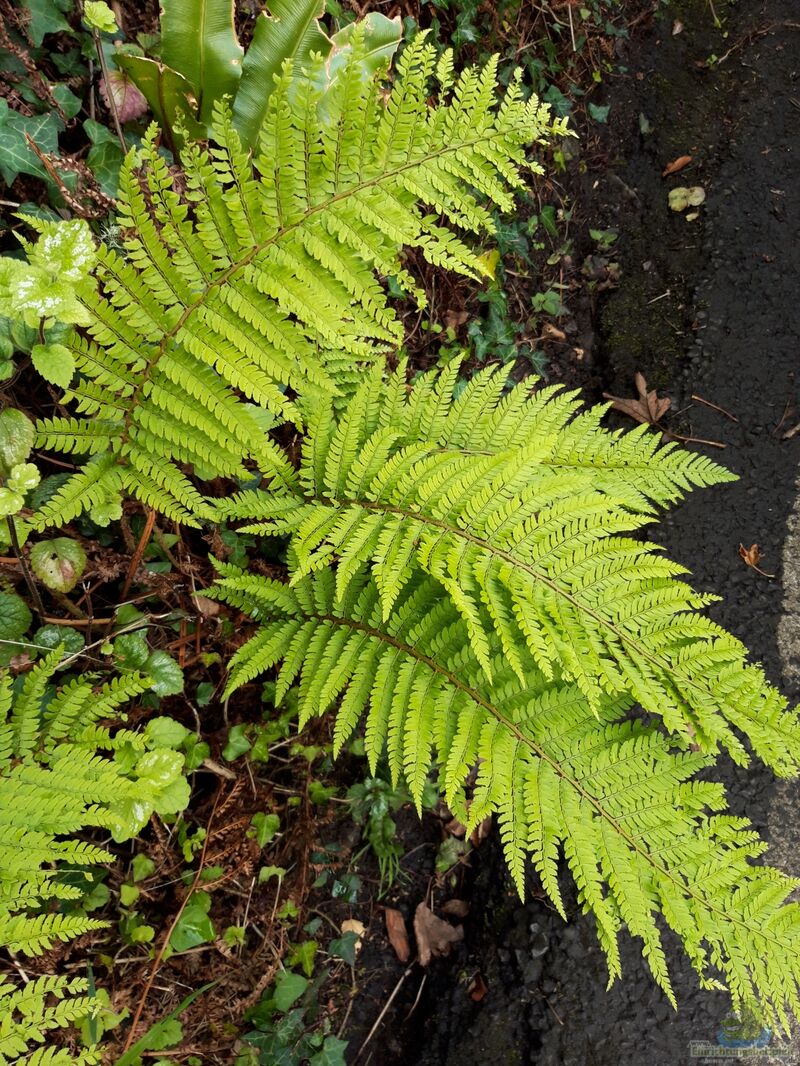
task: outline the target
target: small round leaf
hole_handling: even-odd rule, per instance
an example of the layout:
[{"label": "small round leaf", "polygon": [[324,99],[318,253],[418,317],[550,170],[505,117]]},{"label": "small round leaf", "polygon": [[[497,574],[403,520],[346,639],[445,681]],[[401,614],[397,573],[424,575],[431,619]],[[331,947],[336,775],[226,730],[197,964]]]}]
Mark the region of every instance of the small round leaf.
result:
[{"label": "small round leaf", "polygon": [[84,572],[86,564],[86,556],[82,547],[75,540],[63,537],[35,544],[31,551],[30,561],[33,570],[48,588],[54,591],[65,593],[73,589]]}]

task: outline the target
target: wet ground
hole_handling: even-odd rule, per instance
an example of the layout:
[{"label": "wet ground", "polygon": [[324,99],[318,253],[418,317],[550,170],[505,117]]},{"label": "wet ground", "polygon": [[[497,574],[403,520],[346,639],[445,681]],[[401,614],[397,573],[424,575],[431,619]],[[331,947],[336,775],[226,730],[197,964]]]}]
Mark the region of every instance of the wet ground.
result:
[{"label": "wet ground", "polygon": [[[723,594],[713,615],[748,644],[771,678],[795,698],[800,692],[800,487],[795,485],[800,457],[800,410],[795,379],[800,365],[800,8],[798,0],[743,2],[716,13],[726,18],[726,37],[712,26],[710,4],[673,5],[657,27],[634,44],[626,58],[632,77],[610,90],[609,167],[593,181],[589,210],[597,225],[620,228],[621,286],[599,307],[597,370],[610,392],[632,395],[636,369],[673,402],[672,426],[680,433],[724,444],[724,449],[701,447],[739,473],[739,482],[697,494],[665,521],[655,535],[672,556],[692,569],[697,586]],[[692,1062],[691,1041],[715,1043],[728,1006],[724,996],[700,992],[676,946],[672,976],[681,1008],[677,1016],[646,973],[634,941],[624,946],[624,979],[609,991],[591,920],[578,915],[566,926],[536,894],[522,906],[510,890],[499,849],[491,843],[480,850],[464,946],[454,958],[431,972],[409,1019],[408,1004],[388,1022],[360,1062],[447,1066],[490,1063],[494,1066],[670,1066]],[[773,860],[800,874],[800,786],[794,782],[778,786],[757,767],[746,773],[722,763],[718,774],[728,783],[732,805],[770,837]],[[668,190],[678,184],[703,187],[707,198],[694,222],[668,209]],[[774,1037],[761,1062],[800,1063],[800,1052]],[[767,578],[744,566],[738,544],[760,546]],[[465,988],[478,970],[489,990],[479,1003],[471,1002]],[[680,175],[662,178],[664,165],[684,154],[694,159]],[[676,18],[684,30],[672,34]]]}]

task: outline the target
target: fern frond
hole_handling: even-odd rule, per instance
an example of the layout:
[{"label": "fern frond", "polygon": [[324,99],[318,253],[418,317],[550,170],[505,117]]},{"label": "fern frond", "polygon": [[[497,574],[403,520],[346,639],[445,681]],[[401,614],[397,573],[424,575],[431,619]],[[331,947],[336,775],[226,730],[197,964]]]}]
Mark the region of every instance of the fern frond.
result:
[{"label": "fern frond", "polygon": [[524,145],[567,132],[534,97],[526,102],[514,82],[498,106],[495,63],[463,75],[450,90],[447,66],[440,105],[428,105],[436,49],[421,36],[406,48],[388,102],[380,103],[378,82],[362,78],[362,36],[357,34],[335,91],[325,95],[323,123],[313,69],[298,85],[288,64],[276,83],[258,151],[252,159],[242,148],[227,110],[216,110],[215,141],[207,148],[188,144],[181,159],[187,190],[182,200],[156,146],[154,129],[126,160],[120,179],[119,219],[123,232],[122,252],[100,247],[95,280],[84,281],[77,292],[88,318],[88,337],[75,334],[68,342],[81,375],[67,395],[88,418],[47,420],[39,426],[40,446],[95,456],[34,519],[35,528],[68,521],[99,492],[126,490],[175,519],[194,524],[210,516],[207,508],[182,469],[191,464],[202,474],[240,477],[247,463],[276,481],[293,485],[294,471],[254,418],[248,402],[300,426],[317,403],[353,392],[363,367],[400,342],[402,329],[377,276],[394,275],[413,287],[399,260],[404,247],[418,248],[429,261],[477,278],[484,265],[464,237],[492,233],[491,208],[509,209],[527,163]]},{"label": "fern frond", "polygon": [[[722,974],[737,1005],[756,1000],[783,1022],[800,1006],[800,905],[786,901],[800,883],[754,861],[766,848],[745,820],[726,814],[722,786],[697,777],[714,758],[628,714],[632,697],[600,693],[593,709],[578,685],[566,679],[556,664],[547,678],[524,647],[519,651],[523,677],[514,674],[491,630],[488,637],[493,683],[473,652],[469,627],[434,579],[416,572],[386,617],[377,585],[362,568],[339,599],[331,569],[302,578],[292,587],[221,565],[219,581],[209,594],[256,617],[260,630],[232,659],[228,694],[263,670],[281,664],[282,689],[297,681],[300,725],[330,710],[336,714],[334,748],[338,751],[362,718],[371,765],[385,749],[395,778],[404,777],[418,806],[429,769],[435,763],[448,802],[469,830],[490,813],[497,816],[508,865],[519,892],[524,892],[524,866],[530,857],[546,892],[564,915],[557,879],[557,862],[562,853],[575,880],[582,907],[594,914],[612,982],[621,970],[617,936],[624,926],[642,941],[644,955],[655,979],[674,1002],[657,916],[660,912],[681,939],[702,983],[711,986]],[[474,765],[479,766],[471,804],[466,803],[465,782]]]},{"label": "fern frond", "polygon": [[387,619],[405,583],[420,569],[436,578],[466,622],[476,655],[491,679],[491,639],[498,638],[508,661],[520,673],[520,650],[526,648],[546,675],[557,669],[575,682],[595,709],[605,694],[628,694],[673,730],[711,750],[721,743],[742,763],[748,758],[738,733],[746,735],[756,753],[780,774],[793,773],[800,761],[797,715],[767,683],[759,667],[747,665],[743,645],[696,611],[711,600],[677,579],[684,569],[658,555],[658,546],[627,536],[653,520],[653,505],[677,499],[690,487],[729,480],[730,475],[708,460],[681,451],[639,431],[624,435],[601,429],[596,411],[578,415],[574,397],[547,389],[533,396],[525,383],[504,394],[498,373],[483,374],[453,400],[454,372],[426,376],[408,393],[396,386],[403,368],[387,387],[375,371],[340,416],[330,406],[319,414],[304,445],[299,492],[250,492],[219,505],[224,516],[261,519],[244,527],[249,532],[289,534],[297,562],[293,581],[335,563],[339,597],[362,564],[371,564]]},{"label": "fern frond", "polygon": [[[63,658],[60,647],[36,664],[15,687],[7,673],[0,671],[0,947],[27,955],[40,955],[59,941],[68,941],[107,924],[77,911],[63,913],[52,905],[68,900],[80,901],[81,893],[63,878],[69,867],[91,868],[110,863],[114,857],[104,848],[77,836],[81,831],[95,826],[110,830],[117,840],[131,836],[153,809],[156,794],[164,781],[164,752],[147,752],[145,737],[123,729],[113,730],[98,723],[113,716],[122,706],[151,687],[153,680],[133,673],[100,685],[92,675],[81,675],[55,689],[52,679]],[[85,982],[44,976],[18,989],[0,980],[0,1063],[17,1061],[50,1030],[67,1025],[91,1012],[92,1000],[75,993],[85,990]],[[91,1051],[74,1058],[64,1052],[41,1048],[24,1061],[47,1063],[96,1063],[100,1059]],[[182,756],[170,751],[166,758],[182,766]],[[125,746],[125,759],[106,756]]]},{"label": "fern frond", "polygon": [[93,1050],[86,1050],[74,1056],[65,1049],[39,1047],[53,1030],[66,1026],[90,1014],[93,1008],[93,1000],[87,995],[88,983],[85,979],[48,976],[43,976],[17,987],[5,981],[0,981],[0,1065],[23,1062],[32,1066],[54,1066],[64,1064],[91,1066],[101,1060]]}]

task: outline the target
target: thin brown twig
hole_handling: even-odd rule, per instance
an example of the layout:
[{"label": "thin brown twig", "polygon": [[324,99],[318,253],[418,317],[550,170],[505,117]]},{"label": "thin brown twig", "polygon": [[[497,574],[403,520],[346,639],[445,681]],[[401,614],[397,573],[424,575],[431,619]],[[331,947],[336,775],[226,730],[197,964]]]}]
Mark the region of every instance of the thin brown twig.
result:
[{"label": "thin brown twig", "polygon": [[722,407],[696,394],[692,394],[691,399],[704,405],[722,414],[737,424],[740,420],[734,415]]},{"label": "thin brown twig", "polygon": [[206,833],[196,872],[191,885],[180,905],[166,932],[156,955],[133,1017],[128,1035],[122,1051],[123,1055],[130,1049],[148,997],[158,973],[163,957],[172,935],[179,922],[190,899],[200,884],[203,872],[209,845],[212,835],[213,822],[223,789],[221,785],[217,791],[211,813],[206,826]]},{"label": "thin brown twig", "polygon": [[131,585],[140,565],[155,524],[156,514],[155,509],[149,509],[146,522],[135,551],[130,562],[120,597],[120,602],[125,601],[129,593]]},{"label": "thin brown twig", "polygon": [[399,979],[383,1007],[375,1022],[360,1047],[353,1061],[354,1065],[358,1062],[373,1037],[377,1031],[406,979],[413,970],[416,963],[416,958],[408,966]]}]

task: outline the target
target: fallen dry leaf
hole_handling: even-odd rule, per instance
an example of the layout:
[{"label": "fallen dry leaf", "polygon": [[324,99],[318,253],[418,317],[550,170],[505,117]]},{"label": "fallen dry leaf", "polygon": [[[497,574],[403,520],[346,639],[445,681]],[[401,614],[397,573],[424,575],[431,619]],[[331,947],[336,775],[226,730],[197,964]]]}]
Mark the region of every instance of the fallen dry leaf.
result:
[{"label": "fallen dry leaf", "polygon": [[492,817],[490,814],[478,824],[470,836],[470,841],[473,846],[477,848],[490,834],[492,826]]},{"label": "fallen dry leaf", "polygon": [[551,323],[545,323],[542,328],[541,339],[551,341],[563,343],[567,339],[566,334]]},{"label": "fallen dry leaf", "polygon": [[469,914],[470,906],[467,901],[459,899],[450,899],[441,907],[442,913],[454,918],[464,918]]},{"label": "fallen dry leaf", "polygon": [[679,35],[683,31],[684,27],[683,23],[679,20],[674,20],[672,30],[672,35],[674,36]]},{"label": "fallen dry leaf", "polygon": [[451,835],[458,838],[463,838],[466,834],[466,828],[457,818],[452,818],[445,826],[445,830]]},{"label": "fallen dry leaf", "polygon": [[448,955],[453,945],[463,939],[463,929],[460,925],[454,927],[436,916],[424,902],[419,904],[416,910],[414,920],[414,931],[417,943],[419,961],[422,966],[427,966],[433,957],[442,957]]},{"label": "fallen dry leaf", "polygon": [[478,972],[470,982],[467,989],[469,996],[474,1002],[478,1002],[482,1001],[488,991],[488,988],[479,972]]},{"label": "fallen dry leaf", "polygon": [[399,910],[387,907],[384,912],[388,938],[391,945],[399,961],[404,964],[409,960],[411,952],[404,918]]},{"label": "fallen dry leaf", "polygon": [[612,408],[630,416],[640,423],[657,424],[670,407],[672,401],[668,398],[659,398],[655,390],[648,391],[646,379],[638,371],[635,376],[635,382],[639,395],[637,399],[616,397],[606,393],[602,396],[611,401]]},{"label": "fallen dry leaf", "polygon": [[667,164],[662,172],[662,177],[679,172],[692,162],[693,158],[691,155],[684,155],[675,159]]},{"label": "fallen dry leaf", "polygon": [[449,328],[454,329],[466,323],[469,316],[467,311],[463,310],[459,311],[449,309],[445,311],[444,318],[445,325]]},{"label": "fallen dry leaf", "polygon": [[749,549],[745,548],[741,542],[738,550],[741,557],[747,566],[753,569],[758,573],[768,578],[774,578],[775,574],[769,574],[760,569],[758,565],[763,557],[757,543],[753,543]]}]

